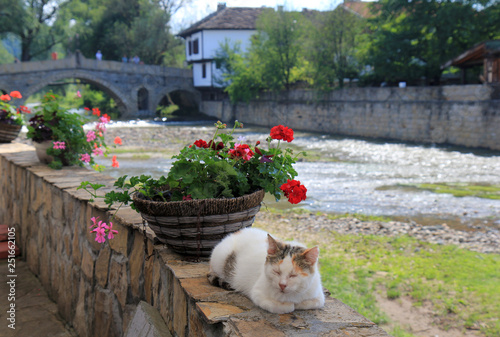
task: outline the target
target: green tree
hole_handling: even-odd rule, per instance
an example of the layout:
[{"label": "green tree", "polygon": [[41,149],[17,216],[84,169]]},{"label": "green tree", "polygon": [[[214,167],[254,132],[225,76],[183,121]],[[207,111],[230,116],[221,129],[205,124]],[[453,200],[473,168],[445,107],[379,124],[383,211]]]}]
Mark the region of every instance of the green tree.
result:
[{"label": "green tree", "polygon": [[56,45],[62,41],[65,32],[57,25],[52,24],[57,16],[58,8],[66,2],[66,0],[0,0],[0,18],[0,34],[11,33],[19,37],[21,44],[21,61],[28,61],[34,58],[45,58],[46,53]]},{"label": "green tree", "polygon": [[258,33],[253,36],[250,52],[253,56],[258,58],[262,64],[262,72],[260,75],[265,86],[273,91],[285,90],[289,90],[292,83],[300,79],[295,75],[300,73],[297,68],[303,66],[304,59],[301,57],[302,41],[302,23],[303,17],[298,12],[287,12],[281,6],[275,11],[271,9],[264,10],[257,22]]},{"label": "green tree", "polygon": [[436,0],[418,1],[396,0],[381,0],[378,4],[378,15],[371,22],[371,31],[368,45],[365,51],[366,62],[374,67],[375,75],[378,79],[390,82],[405,81],[416,82],[424,78],[427,84],[439,84],[442,71],[441,67],[444,63],[482,40],[487,39],[491,36],[492,27],[484,27],[484,21],[488,18],[487,13],[484,9],[495,3],[497,0]]},{"label": "green tree", "polygon": [[318,12],[311,18],[309,31],[310,32],[310,42],[307,55],[310,62],[313,73],[314,87],[324,90],[331,89],[337,81],[339,87],[343,87],[345,78],[355,78],[359,70],[359,66],[356,57],[357,44],[356,37],[363,26],[365,20],[339,7],[334,10],[325,12]]},{"label": "green tree", "polygon": [[67,49],[73,51],[80,48],[85,57],[94,58],[97,50],[101,50],[104,59],[120,61],[125,54],[130,58],[137,54],[145,64],[163,64],[171,66],[181,66],[183,59],[183,43],[171,34],[169,24],[171,12],[177,10],[184,1],[148,0],[72,0],[65,8],[64,12],[61,16],[62,23],[74,20],[74,26],[71,30],[70,38],[66,42]]}]

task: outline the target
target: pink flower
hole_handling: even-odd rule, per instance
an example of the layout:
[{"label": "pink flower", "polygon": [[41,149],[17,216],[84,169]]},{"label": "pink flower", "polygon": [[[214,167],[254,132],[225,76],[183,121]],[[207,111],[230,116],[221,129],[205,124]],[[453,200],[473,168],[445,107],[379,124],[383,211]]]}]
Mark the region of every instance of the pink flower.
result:
[{"label": "pink flower", "polygon": [[80,160],[84,162],[85,163],[89,163],[91,160],[91,158],[89,154],[85,153],[86,154],[81,154]]},{"label": "pink flower", "polygon": [[90,142],[96,139],[96,135],[94,131],[91,130],[90,132],[89,130],[86,136],[87,136],[87,142]]},{"label": "pink flower", "polygon": [[96,131],[101,132],[101,133],[106,131],[106,128],[105,123],[97,123],[96,127]]},{"label": "pink flower", "polygon": [[96,156],[103,155],[103,150],[100,148],[96,148],[94,149],[93,150],[93,154]]},{"label": "pink flower", "polygon": [[106,228],[108,231],[108,239],[110,240],[114,238],[114,234],[117,234],[118,232],[117,230],[113,230],[112,227],[113,227],[113,223],[111,222],[109,222],[109,226],[105,224],[104,224]]},{"label": "pink flower", "polygon": [[106,239],[105,238],[105,228],[101,226],[93,230],[96,234],[95,242],[96,241],[99,243],[104,243]]},{"label": "pink flower", "polygon": [[53,142],[53,149],[59,149],[64,150],[65,148],[65,142],[61,141],[62,142],[57,141],[55,142]]},{"label": "pink flower", "polygon": [[80,92],[81,91],[77,91],[76,96],[79,98],[83,97],[82,96]]}]

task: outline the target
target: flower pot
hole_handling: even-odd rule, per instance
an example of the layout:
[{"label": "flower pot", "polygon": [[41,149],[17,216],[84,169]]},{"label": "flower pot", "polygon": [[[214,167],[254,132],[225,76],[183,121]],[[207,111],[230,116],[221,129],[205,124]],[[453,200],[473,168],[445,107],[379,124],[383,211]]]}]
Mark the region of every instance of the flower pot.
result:
[{"label": "flower pot", "polygon": [[8,143],[15,139],[18,135],[22,127],[21,125],[13,124],[0,123],[0,143]]},{"label": "flower pot", "polygon": [[38,142],[33,142],[34,146],[35,146],[36,152],[38,158],[41,163],[48,164],[52,162],[54,158],[46,153],[47,149],[51,148],[53,145],[53,141],[49,140],[40,143]]},{"label": "flower pot", "polygon": [[210,256],[212,249],[227,235],[249,226],[253,224],[255,216],[260,209],[260,204],[264,197],[264,190],[260,190],[253,193],[237,198],[205,199],[197,200],[166,202],[152,201],[148,200],[140,193],[134,194],[133,199],[134,205],[140,213],[143,219],[155,233],[160,242],[167,244],[171,249],[180,254],[201,257]]}]

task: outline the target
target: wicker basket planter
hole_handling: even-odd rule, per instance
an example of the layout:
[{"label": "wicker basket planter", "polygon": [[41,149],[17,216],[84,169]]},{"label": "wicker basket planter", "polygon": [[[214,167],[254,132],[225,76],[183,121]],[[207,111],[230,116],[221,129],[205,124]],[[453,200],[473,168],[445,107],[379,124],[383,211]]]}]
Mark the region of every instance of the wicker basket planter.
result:
[{"label": "wicker basket planter", "polygon": [[148,201],[142,194],[135,194],[133,198],[135,207],[139,210],[143,219],[155,233],[158,239],[179,254],[201,257],[209,256],[213,248],[227,235],[253,224],[255,216],[258,212],[265,193],[262,189],[255,192],[238,198],[222,199],[209,199],[169,202]]},{"label": "wicker basket planter", "polygon": [[13,124],[0,123],[0,143],[9,143],[17,137],[22,127],[21,125]]}]

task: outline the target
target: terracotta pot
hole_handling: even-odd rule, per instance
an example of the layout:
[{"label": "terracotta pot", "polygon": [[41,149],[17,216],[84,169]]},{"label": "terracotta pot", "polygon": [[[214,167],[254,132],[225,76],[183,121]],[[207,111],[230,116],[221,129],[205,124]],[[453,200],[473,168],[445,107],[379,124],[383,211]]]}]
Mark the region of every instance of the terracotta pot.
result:
[{"label": "terracotta pot", "polygon": [[18,135],[22,127],[21,125],[13,124],[0,123],[0,143],[8,143],[15,139]]}]

